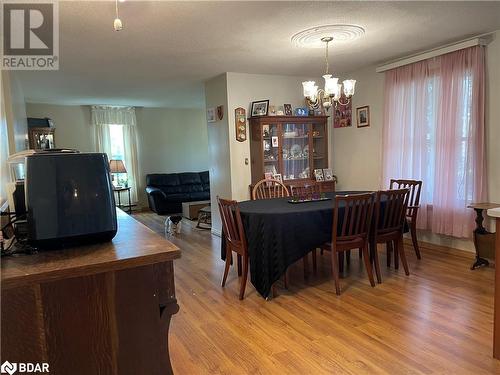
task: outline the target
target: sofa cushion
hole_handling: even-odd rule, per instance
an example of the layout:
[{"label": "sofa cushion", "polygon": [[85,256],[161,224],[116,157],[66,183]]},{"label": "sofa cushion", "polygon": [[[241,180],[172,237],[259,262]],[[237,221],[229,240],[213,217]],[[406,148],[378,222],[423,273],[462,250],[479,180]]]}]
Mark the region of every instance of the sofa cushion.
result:
[{"label": "sofa cushion", "polygon": [[170,194],[166,196],[165,201],[170,202],[183,202],[190,201],[190,197],[189,194],[185,193],[179,193],[175,194]]},{"label": "sofa cushion", "polygon": [[189,194],[190,200],[191,201],[197,201],[210,200],[210,194],[207,192],[194,192]]},{"label": "sofa cushion", "polygon": [[200,178],[203,184],[209,184],[209,171],[204,171],[199,173]]},{"label": "sofa cushion", "polygon": [[201,184],[195,184],[191,185],[181,185],[182,191],[183,193],[202,192],[203,190],[203,188]]},{"label": "sofa cushion", "polygon": [[178,174],[173,173],[171,174],[148,174],[147,177],[146,185],[151,186],[177,186],[181,184]]},{"label": "sofa cushion", "polygon": [[184,191],[182,187],[182,185],[174,186],[170,186],[162,185],[157,187],[162,190],[166,195],[178,193],[183,193]]},{"label": "sofa cushion", "polygon": [[180,173],[178,174],[180,182],[180,184],[184,185],[201,184],[201,179],[199,173],[193,172],[188,172],[184,173]]}]

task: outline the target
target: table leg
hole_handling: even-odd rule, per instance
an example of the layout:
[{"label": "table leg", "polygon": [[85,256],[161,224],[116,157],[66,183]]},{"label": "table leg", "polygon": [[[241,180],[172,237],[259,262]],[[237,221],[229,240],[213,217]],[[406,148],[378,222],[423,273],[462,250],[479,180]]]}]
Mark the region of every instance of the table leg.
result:
[{"label": "table leg", "polygon": [[121,207],[121,191],[118,191],[118,207],[122,208]]},{"label": "table leg", "polygon": [[132,210],[131,199],[131,192],[130,194],[131,189],[129,187],[128,192],[128,203],[129,205],[128,214],[131,214]]},{"label": "table leg", "polygon": [[489,232],[484,228],[483,223],[484,219],[483,214],[483,209],[475,208],[476,216],[475,223],[476,221],[476,227],[473,233],[473,240],[476,252],[476,260],[472,266],[471,265],[471,270],[484,266],[488,266],[489,262],[485,259],[479,256],[477,236],[478,235],[488,234]]}]

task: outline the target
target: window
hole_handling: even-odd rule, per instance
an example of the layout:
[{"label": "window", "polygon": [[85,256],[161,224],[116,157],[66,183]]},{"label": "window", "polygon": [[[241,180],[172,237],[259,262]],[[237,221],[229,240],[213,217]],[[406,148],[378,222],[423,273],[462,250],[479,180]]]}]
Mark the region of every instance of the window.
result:
[{"label": "window", "polygon": [[430,229],[434,232],[459,237],[471,237],[473,227],[472,212],[466,206],[473,201],[481,201],[486,198],[485,152],[484,143],[484,48],[478,46],[426,60],[392,70],[386,73],[384,122],[383,179],[387,185],[390,178],[403,178],[423,180],[418,227],[425,229]]}]

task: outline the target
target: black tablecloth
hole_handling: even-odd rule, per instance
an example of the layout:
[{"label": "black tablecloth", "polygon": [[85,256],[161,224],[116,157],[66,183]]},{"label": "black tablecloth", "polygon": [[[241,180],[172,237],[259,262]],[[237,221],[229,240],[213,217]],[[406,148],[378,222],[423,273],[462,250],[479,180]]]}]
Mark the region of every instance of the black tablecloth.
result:
[{"label": "black tablecloth", "polygon": [[[310,251],[331,240],[332,234],[333,206],[333,200],[293,204],[288,202],[289,198],[280,198],[239,202],[239,205],[248,245],[250,265],[251,282],[262,296],[267,297],[270,292],[272,284],[282,276],[288,267],[303,257]],[[327,193],[327,197],[334,199],[335,194],[359,194],[364,192],[359,191],[345,192]],[[221,241],[222,258],[225,259],[225,242]],[[343,206],[339,206],[340,217],[342,217]]]}]

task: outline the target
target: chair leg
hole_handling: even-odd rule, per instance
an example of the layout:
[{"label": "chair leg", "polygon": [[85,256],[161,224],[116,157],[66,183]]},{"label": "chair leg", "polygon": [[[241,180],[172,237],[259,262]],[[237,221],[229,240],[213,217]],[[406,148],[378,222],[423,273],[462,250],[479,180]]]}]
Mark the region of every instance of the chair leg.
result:
[{"label": "chair leg", "polygon": [[404,247],[402,235],[399,239],[399,243],[398,248],[401,258],[401,259],[405,272],[406,275],[409,276],[409,269],[407,261]]},{"label": "chair leg", "polygon": [[362,249],[361,247],[359,250],[359,258],[362,259],[362,253],[363,255]]},{"label": "chair leg", "polygon": [[396,270],[399,269],[399,241],[394,241],[394,265]]},{"label": "chair leg", "polygon": [[374,279],[373,277],[372,268],[371,264],[369,260],[368,248],[368,244],[367,242],[363,248],[364,259],[365,265],[370,283],[373,288],[375,285]]},{"label": "chair leg", "polygon": [[420,261],[421,257],[421,256],[417,239],[416,226],[416,221],[412,221],[411,225],[410,226],[411,235],[413,246],[418,260],[419,259]]},{"label": "chair leg", "polygon": [[377,280],[377,281],[380,285],[381,281],[381,274],[379,261],[377,248],[377,244],[371,243],[370,246],[370,256],[372,257],[374,265],[375,265],[375,269]]},{"label": "chair leg", "polygon": [[237,256],[237,265],[238,277],[241,277],[242,275],[242,257],[239,253]]},{"label": "chair leg", "polygon": [[349,250],[347,251],[346,252],[346,261],[348,267],[350,264],[350,259],[351,251]]},{"label": "chair leg", "polygon": [[240,287],[239,299],[242,300],[244,297],[245,290],[247,281],[248,271],[248,267],[249,261],[248,256],[244,256],[243,263],[243,272]]},{"label": "chair leg", "polygon": [[391,241],[390,241],[386,243],[387,262],[387,267],[390,267],[391,265],[391,254],[393,251],[393,246]]},{"label": "chair leg", "polygon": [[332,263],[332,271],[334,279],[335,287],[337,296],[338,295],[340,295],[341,291],[340,292],[339,277],[339,273],[338,254],[334,251],[333,250],[331,255],[332,255],[331,259]]},{"label": "chair leg", "polygon": [[317,272],[317,249],[313,249],[312,252],[313,271],[315,275]]},{"label": "chair leg", "polygon": [[342,252],[338,252],[338,256],[339,272],[342,273],[344,272],[344,253]]},{"label": "chair leg", "polygon": [[305,279],[308,278],[309,273],[309,269],[308,254],[306,254],[303,258],[303,265],[304,277]]},{"label": "chair leg", "polygon": [[221,282],[222,287],[225,287],[227,277],[231,262],[232,262],[232,253],[230,250],[226,252],[225,268],[223,276],[222,283]]}]

